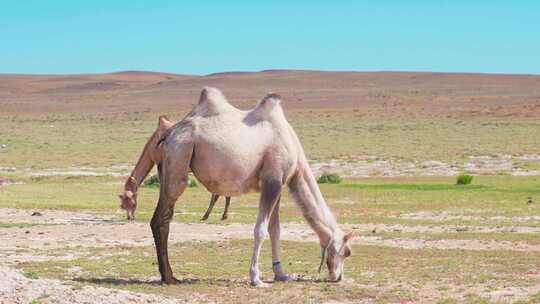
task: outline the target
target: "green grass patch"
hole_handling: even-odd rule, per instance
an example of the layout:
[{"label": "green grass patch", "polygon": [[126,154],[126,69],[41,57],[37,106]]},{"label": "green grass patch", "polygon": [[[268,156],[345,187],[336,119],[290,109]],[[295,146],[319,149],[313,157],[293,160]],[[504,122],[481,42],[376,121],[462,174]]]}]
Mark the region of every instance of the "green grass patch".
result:
[{"label": "green grass patch", "polygon": [[[478,176],[475,184],[464,187],[454,185],[453,178],[440,178],[436,177],[422,178],[365,179],[352,181],[346,181],[341,184],[320,184],[321,189],[330,206],[342,223],[373,223],[415,225],[445,225],[516,226],[511,217],[540,216],[540,203],[527,204],[530,198],[534,201],[540,201],[540,177]],[[123,188],[124,178],[104,177],[81,177],[77,178],[57,177],[25,178],[25,184],[0,187],[0,207],[35,209],[51,209],[83,210],[106,214],[117,214],[119,219],[125,217],[124,212],[120,211],[117,195]],[[202,187],[188,188],[176,203],[174,220],[184,222],[198,222],[207,209],[211,194]],[[255,223],[259,195],[255,193],[238,197],[233,197],[229,217],[226,223]],[[147,221],[151,218],[158,199],[159,188],[143,188],[139,190],[136,220]],[[281,217],[284,222],[305,222],[301,212],[288,193],[284,192],[281,202]],[[445,219],[441,220],[400,218],[401,214],[415,213],[421,211],[436,214],[443,212],[486,219]],[[208,223],[221,223],[220,218],[224,205],[223,197],[218,202]],[[519,225],[540,226],[538,221],[519,222]],[[500,217],[495,220],[487,220],[491,217]]]},{"label": "green grass patch", "polygon": [[0,223],[0,228],[26,228],[31,227],[36,225],[37,224],[21,223]]},{"label": "green grass patch", "polygon": [[477,185],[465,188],[454,185],[444,184],[389,184],[385,183],[381,184],[345,184],[341,187],[357,189],[374,190],[389,190],[387,191],[396,190],[400,190],[423,191],[453,191],[460,190],[458,191],[466,190],[468,191],[477,189],[481,189],[484,187],[481,185]]}]

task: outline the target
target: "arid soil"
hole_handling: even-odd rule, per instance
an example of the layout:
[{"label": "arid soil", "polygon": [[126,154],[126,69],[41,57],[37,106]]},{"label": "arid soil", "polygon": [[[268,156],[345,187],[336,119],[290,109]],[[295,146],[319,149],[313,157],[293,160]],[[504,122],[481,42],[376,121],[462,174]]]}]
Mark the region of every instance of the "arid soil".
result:
[{"label": "arid soil", "polygon": [[192,299],[179,300],[156,295],[131,292],[121,290],[89,286],[83,286],[80,288],[75,288],[70,285],[64,284],[60,281],[47,279],[31,279],[24,276],[21,272],[8,267],[0,266],[0,276],[2,280],[0,284],[0,304],[27,304],[36,299],[40,299],[38,303],[56,303],[61,304],[84,303],[159,303],[194,303],[207,302],[204,297],[194,294]]},{"label": "arid soil", "polygon": [[409,176],[455,176],[463,172],[475,175],[487,175],[508,174],[514,176],[533,176],[540,175],[540,170],[526,170],[520,167],[516,164],[524,160],[531,163],[536,163],[540,164],[540,155],[511,156],[509,155],[499,155],[497,156],[472,156],[462,164],[458,164],[457,162],[451,163],[435,160],[416,162],[397,160],[386,160],[375,157],[363,157],[363,159],[353,160],[332,160],[325,162],[316,162],[311,165],[313,172],[317,175],[327,172],[333,172],[349,178],[368,177],[386,177]]},{"label": "arid soil", "polygon": [[[52,259],[70,260],[78,257],[72,253],[61,256],[49,256],[47,251],[52,249],[71,248],[129,246],[150,246],[153,241],[148,223],[118,221],[111,216],[55,210],[26,210],[3,208],[0,212],[0,223],[9,224],[28,224],[22,227],[0,228],[0,239],[2,243],[0,250],[0,274],[3,279],[0,285],[0,303],[28,303],[32,300],[46,294],[45,303],[75,303],[98,302],[118,303],[122,302],[139,303],[157,302],[176,303],[178,300],[156,296],[89,286],[76,290],[71,286],[55,280],[27,278],[12,266],[18,263],[32,261],[44,261]],[[462,227],[454,226],[415,226],[358,224],[360,225],[344,225],[344,229],[356,230],[360,235],[356,240],[356,244],[385,246],[414,249],[423,248],[481,250],[534,251],[540,251],[540,246],[513,242],[458,239],[453,240],[428,240],[405,238],[384,239],[376,234],[381,232],[426,233],[460,233]],[[214,225],[202,224],[186,224],[174,222],[171,226],[170,243],[194,240],[202,241],[236,239],[252,239],[252,226],[243,224]],[[316,242],[317,238],[308,226],[298,223],[290,223],[283,226],[282,239],[299,241]],[[528,227],[494,228],[467,226],[467,231],[482,233],[504,233],[515,232],[536,234],[540,232],[540,228]],[[507,299],[509,293],[514,300],[539,292],[540,287],[516,290],[508,286],[507,290],[497,290],[488,295],[493,299]],[[444,219],[445,215],[425,214],[409,214],[404,217],[427,217]],[[185,299],[181,302],[206,302],[202,296],[194,294],[192,299]],[[426,293],[425,298],[429,299],[430,295]],[[427,292],[425,288],[421,292]]]},{"label": "arid soil", "polygon": [[[85,213],[50,210],[40,212],[41,216],[32,216],[32,211],[16,209],[2,208],[0,212],[0,222],[13,224],[28,223],[36,226],[0,230],[0,236],[3,241],[3,253],[6,261],[10,260],[9,251],[23,248],[48,249],[83,246],[145,246],[154,244],[148,223],[119,221],[106,216],[101,216]],[[464,249],[473,250],[487,250],[498,249],[516,251],[540,251],[540,246],[500,241],[460,240],[424,240],[403,238],[397,239],[385,239],[375,234],[382,232],[425,233],[459,233],[462,228],[469,232],[488,233],[540,233],[540,228],[521,226],[506,228],[496,228],[469,226],[464,227],[454,226],[417,226],[353,224],[343,225],[343,229],[353,230],[360,233],[375,231],[373,236],[359,236],[354,242],[358,244],[410,248]],[[252,239],[252,225],[234,223],[223,225],[214,225],[172,222],[169,239],[171,243],[195,240],[205,241],[235,239]],[[317,242],[316,236],[307,225],[299,223],[288,223],[283,225],[282,240]],[[17,262],[22,261],[20,256],[15,255]]]}]

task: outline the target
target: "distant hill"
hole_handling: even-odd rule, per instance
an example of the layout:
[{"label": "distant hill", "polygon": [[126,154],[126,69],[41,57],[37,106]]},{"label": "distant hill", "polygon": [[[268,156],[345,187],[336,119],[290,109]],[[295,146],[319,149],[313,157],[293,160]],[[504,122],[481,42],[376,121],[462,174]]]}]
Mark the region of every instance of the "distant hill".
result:
[{"label": "distant hill", "polygon": [[298,70],[267,70],[259,72],[224,72],[201,76],[139,71],[126,71],[104,74],[56,75],[28,75],[0,74],[0,113],[73,112],[160,111],[183,111],[196,102],[201,88],[205,86],[219,87],[231,101],[239,107],[248,108],[270,91],[282,94],[286,109],[351,109],[363,107],[406,107],[410,110],[415,108],[441,113],[449,110],[492,113],[496,115],[517,115],[523,111],[537,115],[540,110],[540,75],[510,75],[400,72],[333,72]]}]

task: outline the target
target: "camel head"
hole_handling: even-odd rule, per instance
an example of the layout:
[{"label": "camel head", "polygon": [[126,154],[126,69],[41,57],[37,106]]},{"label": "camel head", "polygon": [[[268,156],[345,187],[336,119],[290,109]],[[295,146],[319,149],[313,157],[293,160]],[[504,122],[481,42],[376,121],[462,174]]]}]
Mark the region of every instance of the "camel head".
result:
[{"label": "camel head", "polygon": [[350,241],[353,237],[353,233],[352,231],[346,234],[340,233],[336,233],[329,241],[327,247],[322,249],[322,254],[321,263],[319,267],[319,273],[321,270],[322,266],[325,261],[328,268],[329,274],[329,279],[335,282],[339,281],[343,278],[344,270],[344,263],[345,259],[351,255],[351,246]]},{"label": "camel head", "polygon": [[127,212],[127,219],[130,220],[134,220],[134,215],[137,205],[137,194],[136,190],[134,191],[125,189],[122,193],[118,195],[120,199],[121,202],[120,207]]}]

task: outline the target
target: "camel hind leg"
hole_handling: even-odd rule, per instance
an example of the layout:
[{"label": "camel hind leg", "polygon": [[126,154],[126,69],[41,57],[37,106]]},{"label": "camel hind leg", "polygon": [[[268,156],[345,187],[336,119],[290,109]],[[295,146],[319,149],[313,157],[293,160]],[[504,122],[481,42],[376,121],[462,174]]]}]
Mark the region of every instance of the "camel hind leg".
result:
[{"label": "camel hind leg", "polygon": [[231,197],[226,197],[226,200],[224,212],[223,212],[221,220],[226,220],[228,217],[228,212],[230,204]]},{"label": "camel hind leg", "polygon": [[219,198],[219,195],[217,194],[212,194],[211,198],[210,203],[205,213],[201,219],[201,221],[203,221],[207,220],[212,211],[215,204]]},{"label": "camel hind leg", "polygon": [[171,284],[176,282],[169,262],[168,253],[168,239],[170,222],[173,216],[175,204],[178,198],[184,191],[188,183],[188,172],[193,150],[193,144],[186,144],[181,146],[179,150],[169,154],[167,158],[162,161],[160,173],[160,189],[159,200],[150,223],[155,243],[159,269],[161,276],[162,282],[166,284]]}]

